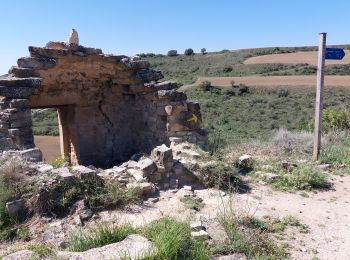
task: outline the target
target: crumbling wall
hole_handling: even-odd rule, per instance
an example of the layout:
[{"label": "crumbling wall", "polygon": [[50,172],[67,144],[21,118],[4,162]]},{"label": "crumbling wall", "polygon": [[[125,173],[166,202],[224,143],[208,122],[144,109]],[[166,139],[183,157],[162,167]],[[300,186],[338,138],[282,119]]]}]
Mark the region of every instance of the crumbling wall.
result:
[{"label": "crumbling wall", "polygon": [[185,94],[174,90],[178,86],[172,82],[157,83],[162,77],[161,73],[150,68],[149,63],[136,57],[106,55],[99,49],[87,48],[82,46],[57,42],[50,42],[43,48],[29,47],[30,57],[20,58],[17,62],[18,66],[11,68],[8,75],[0,78],[0,151],[11,150],[20,150],[32,155],[39,153],[34,144],[33,139],[31,115],[31,108],[41,108],[54,107],[58,108],[62,156],[68,156],[73,164],[108,166],[128,159],[133,153],[140,152],[148,153],[157,145],[170,143],[171,138],[178,138],[204,145],[204,136],[200,129],[201,123],[199,104],[188,101]]}]

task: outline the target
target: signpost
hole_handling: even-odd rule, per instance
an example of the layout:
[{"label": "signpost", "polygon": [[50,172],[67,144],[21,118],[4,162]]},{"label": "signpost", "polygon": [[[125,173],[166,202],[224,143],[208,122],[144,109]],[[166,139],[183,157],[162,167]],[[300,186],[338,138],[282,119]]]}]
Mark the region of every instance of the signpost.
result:
[{"label": "signpost", "polygon": [[324,77],[324,73],[325,59],[338,60],[342,60],[345,55],[344,49],[338,48],[326,48],[326,33],[320,33],[320,37],[318,53],[318,59],[317,82],[316,96],[315,111],[315,131],[313,153],[313,160],[317,161],[319,156],[321,145],[321,139],[322,119],[323,99]]},{"label": "signpost", "polygon": [[332,60],[342,60],[344,58],[345,54],[344,50],[340,48],[326,48],[326,50],[325,59]]}]

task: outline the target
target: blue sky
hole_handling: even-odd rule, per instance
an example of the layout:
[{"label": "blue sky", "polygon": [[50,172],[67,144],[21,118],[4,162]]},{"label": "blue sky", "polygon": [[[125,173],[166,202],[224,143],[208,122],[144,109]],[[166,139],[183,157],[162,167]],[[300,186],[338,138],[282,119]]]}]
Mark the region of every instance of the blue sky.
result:
[{"label": "blue sky", "polygon": [[197,51],[204,47],[209,51],[228,49],[275,46],[291,46],[318,45],[318,33],[324,31],[328,33],[328,44],[343,44],[350,43],[350,0],[233,0],[91,0],[62,0],[58,1],[42,0],[23,0],[19,1],[1,0],[0,33],[0,75],[6,73],[10,66],[16,63],[17,58],[28,55],[27,49],[28,45],[43,46],[50,40],[65,41],[71,28],[76,28],[82,45],[101,48],[106,53],[131,55],[143,52],[165,53],[170,49],[176,49],[181,52],[190,47]]}]

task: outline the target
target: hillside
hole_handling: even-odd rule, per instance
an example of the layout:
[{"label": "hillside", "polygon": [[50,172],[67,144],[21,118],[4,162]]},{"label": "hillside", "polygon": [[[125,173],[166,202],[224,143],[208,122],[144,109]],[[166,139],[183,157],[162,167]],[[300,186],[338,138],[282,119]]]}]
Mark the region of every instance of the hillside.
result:
[{"label": "hillside", "polygon": [[[191,56],[181,55],[170,57],[164,55],[144,54],[139,54],[144,58],[148,60],[154,68],[162,71],[166,80],[175,80],[184,84],[190,84],[195,82],[198,77],[227,77],[259,75],[267,76],[268,75],[312,75],[316,73],[316,67],[302,60],[294,64],[297,59],[300,55],[308,57],[310,53],[314,53],[317,49],[316,47],[276,47],[272,48],[245,49],[232,51],[226,50],[219,52],[215,52],[204,54],[198,54]],[[326,68],[326,75],[350,75],[350,64],[329,64]],[[291,61],[285,60],[278,60],[272,63],[264,58],[277,54],[292,60]],[[245,62],[253,59],[262,59],[265,63],[263,64],[255,62]],[[349,45],[343,45],[338,47],[349,48]],[[345,60],[348,61],[347,55]]]}]

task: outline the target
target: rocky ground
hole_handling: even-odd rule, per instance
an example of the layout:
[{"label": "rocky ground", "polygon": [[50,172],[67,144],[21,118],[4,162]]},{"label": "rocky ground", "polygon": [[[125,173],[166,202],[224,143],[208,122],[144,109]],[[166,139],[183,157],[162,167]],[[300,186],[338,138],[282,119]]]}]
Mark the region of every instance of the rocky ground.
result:
[{"label": "rocky ground", "polygon": [[[63,218],[52,216],[35,216],[24,224],[29,230],[31,237],[30,243],[45,243],[63,251],[71,234],[95,225],[100,222],[106,222],[129,223],[137,228],[166,216],[171,216],[177,219],[199,226],[207,232],[203,236],[208,236],[211,243],[219,243],[224,241],[226,237],[225,231],[218,221],[220,215],[234,212],[251,216],[264,220],[273,219],[281,219],[288,216],[292,216],[299,220],[305,230],[292,227],[288,227],[283,234],[277,234],[273,237],[279,244],[287,243],[290,259],[350,259],[350,233],[349,222],[350,218],[348,210],[350,186],[350,176],[328,175],[333,188],[323,191],[287,193],[274,190],[268,185],[258,182],[250,182],[251,190],[245,193],[230,193],[210,188],[201,188],[200,184],[190,186],[186,185],[171,185],[170,189],[156,191],[156,187],[151,183],[133,180],[143,171],[134,166],[134,170],[126,164],[118,167],[98,173],[98,176],[126,181],[128,185],[141,187],[146,195],[142,203],[131,204],[118,209],[93,211],[84,206],[84,200],[76,201],[69,214]],[[179,161],[182,166],[199,159],[200,152],[188,148],[186,144],[179,149],[173,147],[174,160],[164,155],[169,149],[161,146],[153,156],[155,161],[145,158],[138,159],[142,165],[147,165],[146,169],[156,173],[156,168],[163,167],[158,163],[163,159],[179,173]],[[87,253],[75,253],[59,252],[58,256],[74,259],[81,257],[89,257],[101,255],[108,256],[117,250],[123,250],[134,242],[138,245],[139,251],[131,253],[135,255],[153,248],[152,243],[140,236],[134,235],[119,243],[106,247]],[[28,242],[17,242],[13,244],[4,242],[0,246],[0,256],[15,251]],[[79,172],[85,176],[93,173],[84,168],[73,168],[73,174],[64,170],[53,170],[65,178],[71,178]],[[195,209],[187,207],[182,198],[191,198],[201,203],[204,207]],[[134,178],[131,182],[121,173],[128,170],[128,178]],[[30,256],[30,252],[24,251],[24,256]],[[40,170],[45,172],[44,165],[42,165]],[[6,259],[19,259],[15,257]]]}]

